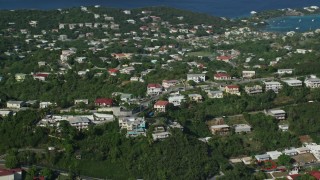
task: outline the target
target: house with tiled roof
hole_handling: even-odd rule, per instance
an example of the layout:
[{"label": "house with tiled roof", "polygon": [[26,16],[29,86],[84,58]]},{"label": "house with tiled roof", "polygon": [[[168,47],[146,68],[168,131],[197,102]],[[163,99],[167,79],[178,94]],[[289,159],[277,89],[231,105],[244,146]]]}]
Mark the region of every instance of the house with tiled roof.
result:
[{"label": "house with tiled roof", "polygon": [[113,104],[113,100],[109,98],[99,98],[95,100],[95,104],[96,106],[105,107],[111,107]]},{"label": "house with tiled roof", "polygon": [[214,80],[231,80],[231,76],[230,75],[226,73],[220,72],[221,73],[216,73],[214,76]]},{"label": "house with tiled roof", "polygon": [[167,101],[160,100],[158,101],[154,104],[154,109],[158,112],[166,112],[167,107],[169,104],[169,102]]},{"label": "house with tiled roof", "polygon": [[150,96],[154,96],[158,95],[162,93],[162,89],[163,89],[161,85],[160,84],[156,84],[152,83],[154,84],[148,84],[147,89],[147,95]]},{"label": "house with tiled roof", "polygon": [[227,85],[225,88],[225,92],[228,94],[239,95],[240,96],[241,95],[239,86],[237,85]]}]

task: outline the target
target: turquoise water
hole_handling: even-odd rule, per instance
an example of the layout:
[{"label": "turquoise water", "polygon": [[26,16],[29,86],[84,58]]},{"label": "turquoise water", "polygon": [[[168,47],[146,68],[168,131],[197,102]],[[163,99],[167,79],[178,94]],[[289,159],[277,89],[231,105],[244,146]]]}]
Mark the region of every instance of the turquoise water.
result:
[{"label": "turquoise water", "polygon": [[320,14],[316,15],[300,16],[294,16],[282,17],[270,19],[267,21],[269,25],[265,28],[266,31],[281,32],[285,32],[292,31],[299,32],[312,31],[316,29],[320,29]]}]

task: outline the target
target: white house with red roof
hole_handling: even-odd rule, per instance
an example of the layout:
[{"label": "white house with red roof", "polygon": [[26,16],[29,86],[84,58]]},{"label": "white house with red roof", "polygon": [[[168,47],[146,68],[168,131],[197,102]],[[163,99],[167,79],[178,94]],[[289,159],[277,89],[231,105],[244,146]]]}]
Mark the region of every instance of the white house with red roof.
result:
[{"label": "white house with red roof", "polygon": [[241,95],[239,86],[237,85],[228,85],[225,87],[225,91],[226,93],[240,96]]},{"label": "white house with red roof", "polygon": [[110,98],[99,98],[95,100],[95,104],[96,106],[105,107],[111,107],[113,104],[113,100]]},{"label": "white house with red roof", "polygon": [[162,86],[159,84],[148,84],[147,89],[147,95],[152,96],[158,95],[162,93]]},{"label": "white house with red roof", "polygon": [[179,80],[163,80],[162,82],[162,86],[166,89],[172,87],[170,86],[174,86],[178,84],[179,82]]},{"label": "white house with red roof", "polygon": [[220,61],[229,62],[232,58],[232,56],[217,56],[216,59]]},{"label": "white house with red roof", "polygon": [[119,70],[114,68],[108,70],[109,75],[114,76],[116,76],[118,74]]},{"label": "white house with red roof", "polygon": [[220,72],[222,73],[216,73],[214,76],[214,80],[231,80],[231,76],[226,73]]},{"label": "white house with red roof", "polygon": [[50,73],[37,73],[33,75],[34,80],[36,80],[45,81],[47,77],[48,77]]},{"label": "white house with red roof", "polygon": [[0,180],[21,180],[22,178],[22,169],[4,169],[0,168]]},{"label": "white house with red roof", "polygon": [[167,107],[169,104],[169,102],[167,101],[160,100],[158,101],[154,104],[154,109],[158,112],[166,112]]}]

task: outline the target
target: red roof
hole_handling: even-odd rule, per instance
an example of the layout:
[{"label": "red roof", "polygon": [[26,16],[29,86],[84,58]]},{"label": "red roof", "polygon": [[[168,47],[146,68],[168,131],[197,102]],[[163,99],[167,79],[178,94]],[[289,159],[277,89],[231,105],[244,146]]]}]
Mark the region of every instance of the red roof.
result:
[{"label": "red roof", "polygon": [[234,89],[237,88],[238,90],[239,86],[237,85],[227,85],[229,86],[225,86],[230,89]]},{"label": "red roof", "polygon": [[161,88],[163,87],[159,84],[148,84],[148,86],[146,87],[151,88]]},{"label": "red roof", "polygon": [[22,172],[22,169],[18,169],[20,168],[16,169],[9,169],[11,170],[5,169],[0,169],[0,178],[2,176],[6,176],[11,175],[18,172]]},{"label": "red roof", "polygon": [[233,58],[230,56],[217,56],[217,59],[220,60],[229,60]]},{"label": "red roof", "polygon": [[113,100],[109,98],[99,98],[95,100],[96,105],[97,104],[101,104],[112,105],[113,104]]},{"label": "red roof", "polygon": [[[289,180],[293,180],[302,175],[298,174],[292,174],[294,175],[290,175],[286,176],[292,178]],[[287,179],[289,179],[288,177]]]},{"label": "red roof", "polygon": [[120,70],[113,68],[111,69],[109,69],[108,72],[111,73],[116,73]]},{"label": "red roof", "polygon": [[231,77],[226,73],[218,73],[214,75],[214,76],[218,78],[221,77]]},{"label": "red roof", "polygon": [[308,173],[310,174],[310,175],[314,177],[318,180],[320,180],[320,171],[312,171]]},{"label": "red roof", "polygon": [[36,73],[38,74],[34,74],[33,76],[40,77],[48,77],[49,75],[50,74],[40,73]]},{"label": "red roof", "polygon": [[178,83],[180,81],[176,80],[164,80],[161,82],[166,83]]},{"label": "red roof", "polygon": [[153,105],[158,106],[166,106],[170,103],[168,101],[164,101],[160,100],[158,101]]}]

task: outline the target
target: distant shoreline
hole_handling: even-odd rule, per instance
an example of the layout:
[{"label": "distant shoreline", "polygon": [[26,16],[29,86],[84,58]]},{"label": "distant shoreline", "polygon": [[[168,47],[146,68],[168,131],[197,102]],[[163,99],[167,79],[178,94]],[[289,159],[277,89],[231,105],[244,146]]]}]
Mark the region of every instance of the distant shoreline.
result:
[{"label": "distant shoreline", "polygon": [[258,12],[286,8],[301,8],[314,5],[320,6],[320,1],[316,0],[300,1],[302,0],[283,0],[280,2],[277,0],[270,0],[266,1],[262,0],[240,0],[236,1],[232,0],[189,0],[183,3],[179,0],[164,0],[160,1],[156,0],[141,0],[133,2],[130,0],[110,0],[106,1],[96,0],[87,1],[79,0],[74,0],[66,1],[60,0],[50,1],[26,0],[23,1],[21,0],[10,1],[6,0],[0,0],[0,10],[19,10],[23,9],[44,10],[49,10],[70,8],[84,6],[88,6],[101,5],[101,7],[105,7],[127,9],[132,9],[149,7],[162,6],[170,7],[179,9],[188,10],[199,13],[203,13],[208,14],[214,16],[232,18],[237,18],[246,17],[250,16],[250,12],[254,11]]}]

